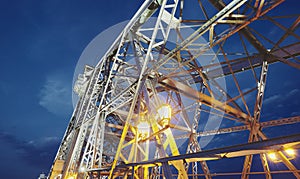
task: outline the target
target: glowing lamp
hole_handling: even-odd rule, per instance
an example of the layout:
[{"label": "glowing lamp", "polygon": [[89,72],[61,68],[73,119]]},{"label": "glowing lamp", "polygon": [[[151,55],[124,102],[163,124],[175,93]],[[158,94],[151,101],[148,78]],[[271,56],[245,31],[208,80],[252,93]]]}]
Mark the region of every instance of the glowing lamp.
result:
[{"label": "glowing lamp", "polygon": [[163,105],[157,110],[159,118],[159,124],[163,127],[165,127],[169,125],[170,123],[171,117],[171,113],[172,111],[170,105],[166,104]]},{"label": "glowing lamp", "polygon": [[145,116],[147,112],[146,110],[145,112],[141,113],[140,112],[139,121],[137,125],[137,128],[139,136],[143,139],[144,139],[148,136],[149,132],[150,126],[148,122],[145,117]]},{"label": "glowing lamp", "polygon": [[267,154],[270,160],[274,162],[278,162],[278,160],[275,152],[272,152]]},{"label": "glowing lamp", "polygon": [[287,148],[289,149],[285,149],[285,152],[289,157],[294,158],[296,154],[295,150],[291,148]]},{"label": "glowing lamp", "polygon": [[137,129],[139,134],[142,139],[145,139],[148,135],[149,131],[149,127],[150,127],[148,122],[146,121],[140,121],[137,126]]}]

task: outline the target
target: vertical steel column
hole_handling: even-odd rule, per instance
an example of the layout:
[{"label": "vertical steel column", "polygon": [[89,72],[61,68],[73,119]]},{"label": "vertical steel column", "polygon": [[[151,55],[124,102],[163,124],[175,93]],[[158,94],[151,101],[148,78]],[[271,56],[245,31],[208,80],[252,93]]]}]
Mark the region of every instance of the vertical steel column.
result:
[{"label": "vertical steel column", "polygon": [[[263,98],[266,84],[266,80],[268,68],[268,64],[267,61],[264,61],[262,67],[261,71],[260,80],[258,84],[258,91],[256,99],[256,101],[254,109],[254,116],[250,124],[250,132],[248,141],[249,143],[258,140],[258,136],[257,135],[260,128],[259,120],[261,112]],[[254,155],[250,155],[245,157],[244,165],[243,169],[242,176],[241,178],[245,179],[249,178],[248,172],[249,173],[250,172],[253,156]],[[266,157],[261,157],[263,166],[266,173],[266,178],[271,178],[271,176],[267,161],[266,162]]]}]

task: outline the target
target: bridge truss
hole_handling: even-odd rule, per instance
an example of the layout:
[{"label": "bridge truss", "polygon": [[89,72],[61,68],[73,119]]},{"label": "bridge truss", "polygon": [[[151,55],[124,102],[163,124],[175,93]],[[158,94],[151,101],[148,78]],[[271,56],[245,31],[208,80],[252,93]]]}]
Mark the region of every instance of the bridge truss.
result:
[{"label": "bridge truss", "polygon": [[[79,76],[74,89],[80,97],[56,156],[49,175],[50,179],[101,178],[193,178],[236,177],[240,178],[259,177],[269,178],[284,174],[300,179],[300,174],[294,161],[296,151],[299,147],[300,135],[283,136],[278,133],[266,133],[267,129],[282,126],[299,127],[300,116],[288,116],[277,119],[262,118],[263,101],[265,90],[272,90],[270,86],[266,87],[270,69],[274,64],[299,69],[300,36],[298,26],[300,19],[300,14],[284,15],[277,14],[285,3],[294,5],[292,1],[274,0],[234,0],[230,1],[200,0],[187,1],[181,0],[146,0],[95,67],[86,66],[83,74]],[[281,167],[277,169],[272,166],[274,162],[280,163]],[[253,172],[253,167],[259,168]],[[273,29],[277,30],[274,36]]]}]

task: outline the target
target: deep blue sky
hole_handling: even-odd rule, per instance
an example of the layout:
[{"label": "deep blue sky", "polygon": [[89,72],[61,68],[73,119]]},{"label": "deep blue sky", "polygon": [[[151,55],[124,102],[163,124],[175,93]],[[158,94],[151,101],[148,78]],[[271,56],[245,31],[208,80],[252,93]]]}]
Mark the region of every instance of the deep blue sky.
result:
[{"label": "deep blue sky", "polygon": [[[91,40],[102,31],[115,24],[130,19],[144,0],[128,1],[116,0],[112,1],[78,0],[30,0],[26,1],[16,0],[5,0],[1,2],[0,11],[1,26],[0,31],[0,57],[1,61],[0,72],[0,95],[1,103],[0,110],[1,114],[0,123],[0,170],[1,178],[24,179],[37,178],[40,172],[48,172],[57,149],[72,112],[72,80],[75,67],[81,53]],[[299,115],[299,88],[300,84],[299,80],[300,72],[288,66],[276,65],[270,67],[270,72],[268,78],[268,84],[265,99],[265,110],[263,116],[267,119],[274,119],[282,117]],[[271,129],[268,133],[276,135]]]},{"label": "deep blue sky", "polygon": [[1,104],[0,111],[1,115],[0,126],[0,172],[1,178],[24,179],[37,178],[40,172],[48,172],[57,149],[72,112],[72,101],[71,97],[73,73],[78,59],[83,50],[96,35],[110,26],[131,18],[143,1],[141,0],[129,3],[121,0],[108,1],[84,0],[79,1],[69,0],[30,0],[26,1],[16,0],[1,0],[0,13],[1,24],[0,33],[0,57],[1,61],[0,72],[0,94]]}]

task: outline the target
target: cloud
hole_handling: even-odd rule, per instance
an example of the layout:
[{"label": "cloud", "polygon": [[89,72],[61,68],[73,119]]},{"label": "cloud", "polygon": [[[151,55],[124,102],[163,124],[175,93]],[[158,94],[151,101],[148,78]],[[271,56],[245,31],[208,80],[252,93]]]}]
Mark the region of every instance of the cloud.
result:
[{"label": "cloud", "polygon": [[287,97],[290,97],[296,95],[299,91],[299,89],[295,89],[291,90],[288,94],[287,92]]},{"label": "cloud", "polygon": [[[5,154],[8,155],[16,155],[21,159],[31,166],[35,166],[39,168],[44,170],[49,169],[50,166],[52,162],[54,154],[58,147],[60,140],[58,137],[47,137],[34,141],[26,141],[18,139],[17,137],[12,134],[8,133],[0,132],[0,138],[1,144],[6,146],[7,145],[11,146],[14,150],[11,151],[11,154]],[[1,147],[0,152],[2,152],[3,148],[2,149]]]},{"label": "cloud", "polygon": [[283,97],[279,95],[274,95],[272,96],[271,96],[267,98],[264,100],[264,104],[269,104],[279,100]]},{"label": "cloud", "polygon": [[68,80],[66,76],[62,73],[54,73],[56,74],[49,75],[46,79],[45,83],[40,91],[39,98],[39,104],[50,112],[56,115],[60,116],[64,116],[68,114],[72,109],[72,102],[71,97],[72,93],[71,84],[71,80]]},{"label": "cloud", "polygon": [[299,116],[300,114],[300,112],[296,111],[294,112],[293,113],[292,111],[291,116]]},{"label": "cloud", "polygon": [[[271,96],[264,99],[264,104],[279,103],[275,101],[279,101],[286,100],[286,99],[294,96],[298,93],[299,93],[300,90],[296,88],[296,89],[291,90],[291,91],[286,94],[281,95],[277,94]],[[278,106],[281,107],[283,106]]]}]

